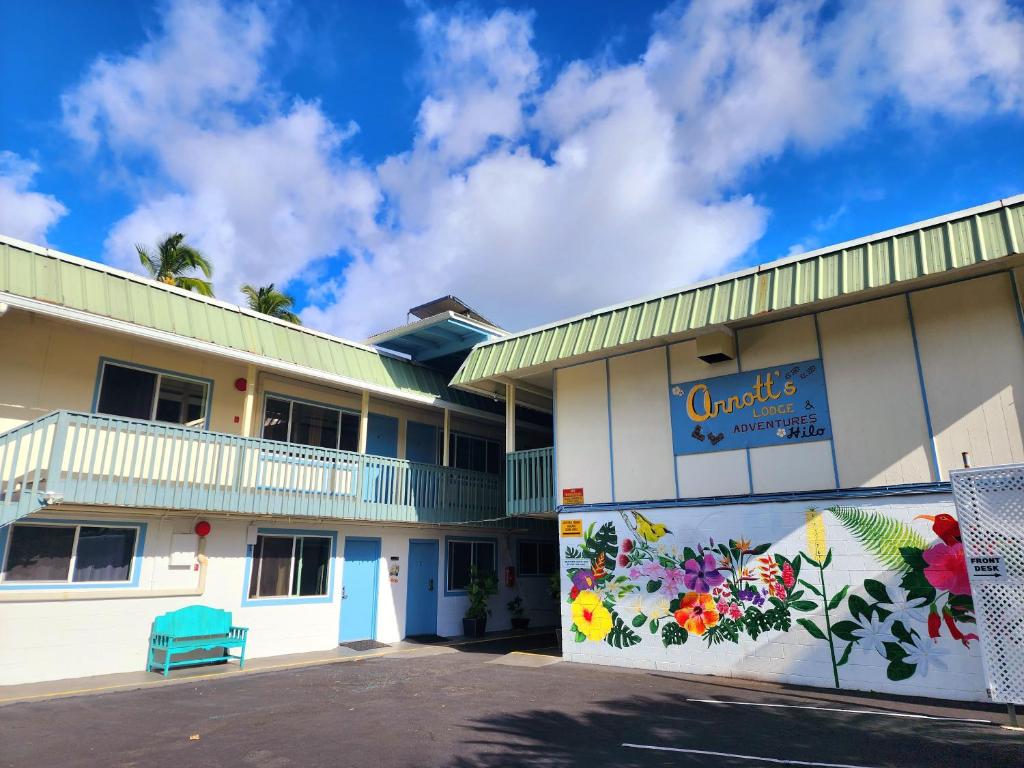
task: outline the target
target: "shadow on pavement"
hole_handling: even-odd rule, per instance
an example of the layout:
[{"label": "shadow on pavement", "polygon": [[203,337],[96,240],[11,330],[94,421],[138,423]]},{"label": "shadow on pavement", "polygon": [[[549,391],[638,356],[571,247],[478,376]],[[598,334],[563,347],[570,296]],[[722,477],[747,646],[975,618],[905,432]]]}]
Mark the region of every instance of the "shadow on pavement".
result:
[{"label": "shadow on pavement", "polygon": [[450,764],[462,768],[485,768],[526,765],[554,768],[591,765],[596,766],[758,766],[761,762],[703,754],[653,751],[624,747],[625,743],[698,750],[779,760],[876,768],[962,768],[977,765],[1018,768],[1024,764],[1024,738],[994,726],[802,710],[725,707],[688,702],[682,696],[663,695],[605,700],[595,707],[581,688],[581,706],[586,703],[590,711],[578,713],[561,709],[537,709],[474,719],[466,724],[474,733],[460,753],[473,756],[457,758]]}]

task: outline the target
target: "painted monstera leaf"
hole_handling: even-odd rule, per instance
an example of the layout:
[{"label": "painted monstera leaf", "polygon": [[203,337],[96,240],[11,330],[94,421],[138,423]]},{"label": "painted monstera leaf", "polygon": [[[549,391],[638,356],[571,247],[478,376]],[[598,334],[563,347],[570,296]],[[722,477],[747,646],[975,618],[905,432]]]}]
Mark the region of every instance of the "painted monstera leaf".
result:
[{"label": "painted monstera leaf", "polygon": [[613,522],[606,522],[592,536],[588,536],[583,546],[583,555],[595,561],[601,553],[605,554],[605,567],[609,570],[614,570],[618,553],[618,543],[616,530]]},{"label": "painted monstera leaf", "polygon": [[904,523],[880,513],[867,511],[858,507],[844,506],[836,506],[828,509],[853,535],[859,543],[879,560],[887,568],[900,571],[905,570],[909,567],[901,552],[902,548],[924,549],[928,544],[923,537]]}]

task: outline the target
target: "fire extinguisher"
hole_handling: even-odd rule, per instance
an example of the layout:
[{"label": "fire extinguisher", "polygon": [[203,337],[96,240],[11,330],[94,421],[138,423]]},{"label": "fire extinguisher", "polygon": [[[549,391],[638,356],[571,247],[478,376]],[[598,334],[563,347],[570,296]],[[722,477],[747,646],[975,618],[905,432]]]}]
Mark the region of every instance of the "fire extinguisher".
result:
[{"label": "fire extinguisher", "polygon": [[510,588],[515,586],[516,581],[515,568],[512,566],[507,566],[505,569],[505,586]]}]

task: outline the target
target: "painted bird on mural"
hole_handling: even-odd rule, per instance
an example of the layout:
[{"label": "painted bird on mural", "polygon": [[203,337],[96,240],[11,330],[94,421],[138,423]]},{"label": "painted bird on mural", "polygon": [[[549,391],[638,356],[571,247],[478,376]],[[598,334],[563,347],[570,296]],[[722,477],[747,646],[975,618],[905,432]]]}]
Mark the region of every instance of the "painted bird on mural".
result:
[{"label": "painted bird on mural", "polygon": [[649,542],[656,542],[667,534],[672,533],[664,524],[653,522],[637,511],[631,509],[630,513],[634,516],[635,523],[629,521],[625,514],[622,515],[627,524],[633,532],[637,534]]},{"label": "painted bird on mural", "polygon": [[956,519],[949,514],[944,513],[937,515],[918,515],[913,519],[924,519],[932,522],[932,530],[943,543],[950,546],[962,542],[960,527]]}]

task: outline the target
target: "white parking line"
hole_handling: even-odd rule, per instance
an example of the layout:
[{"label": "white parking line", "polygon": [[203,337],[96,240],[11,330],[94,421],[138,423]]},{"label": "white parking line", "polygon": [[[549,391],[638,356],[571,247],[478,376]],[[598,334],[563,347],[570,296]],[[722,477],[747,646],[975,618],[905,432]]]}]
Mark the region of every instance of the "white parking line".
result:
[{"label": "white parking line", "polygon": [[772,703],[715,700],[709,699],[699,699],[687,698],[686,701],[697,703],[704,703],[724,705],[751,706],[781,708],[805,709],[852,714],[884,716],[902,718],[934,720],[988,724],[992,724],[991,720],[967,718],[958,718],[909,713],[899,713],[871,710],[833,708],[808,705],[795,705]]},{"label": "white parking line", "polygon": [[820,762],[812,762],[797,760],[771,758],[703,750],[623,743],[623,747],[649,750],[732,758],[744,760],[757,761],[761,763],[767,763],[787,765],[812,766],[816,768],[872,768],[867,766]]}]

